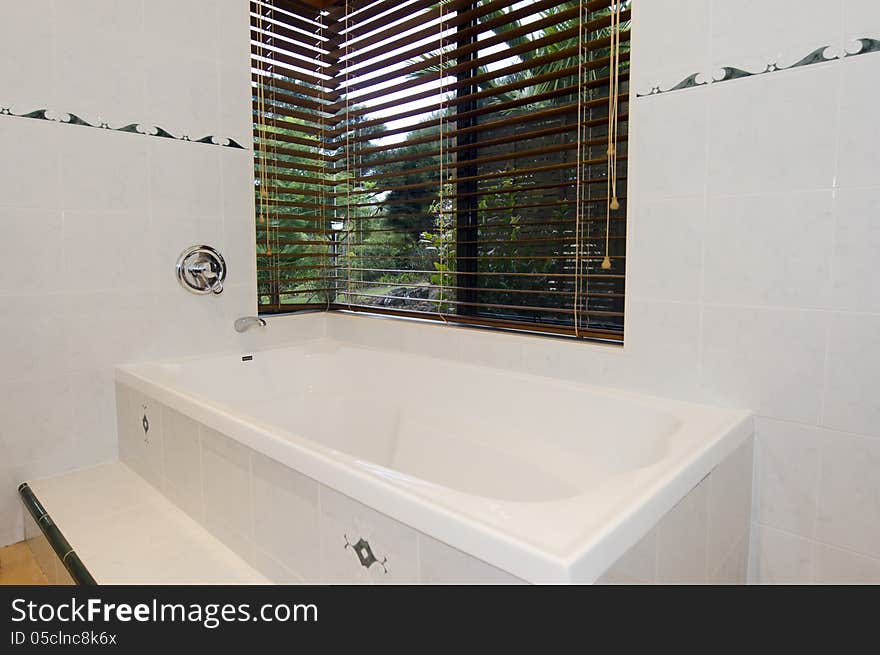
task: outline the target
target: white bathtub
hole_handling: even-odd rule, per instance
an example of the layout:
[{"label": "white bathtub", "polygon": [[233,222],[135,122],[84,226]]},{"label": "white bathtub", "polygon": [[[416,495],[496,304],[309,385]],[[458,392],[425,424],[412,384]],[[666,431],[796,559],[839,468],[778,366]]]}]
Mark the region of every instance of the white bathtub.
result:
[{"label": "white bathtub", "polygon": [[243,361],[243,353],[134,365],[117,370],[117,382],[294,470],[409,527],[521,579],[533,582],[594,582],[705,477],[753,434],[749,413],[608,391],[595,387],[410,354],[352,346],[325,338],[295,346],[252,353],[252,360]]}]

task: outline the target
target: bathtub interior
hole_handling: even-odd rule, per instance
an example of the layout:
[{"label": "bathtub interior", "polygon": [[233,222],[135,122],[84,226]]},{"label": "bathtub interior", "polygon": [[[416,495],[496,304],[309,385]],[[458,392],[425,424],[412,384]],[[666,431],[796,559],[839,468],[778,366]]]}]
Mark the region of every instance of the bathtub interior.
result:
[{"label": "bathtub interior", "polygon": [[503,500],[540,502],[583,494],[610,477],[644,468],[662,460],[668,449],[668,438],[681,426],[680,418],[653,407],[595,389],[549,379],[506,373],[484,366],[474,366],[422,356],[374,350],[323,339],[304,345],[251,354],[243,361],[240,353],[142,366],[140,373],[234,413],[273,427],[281,434],[297,436],[366,463],[466,493]]}]

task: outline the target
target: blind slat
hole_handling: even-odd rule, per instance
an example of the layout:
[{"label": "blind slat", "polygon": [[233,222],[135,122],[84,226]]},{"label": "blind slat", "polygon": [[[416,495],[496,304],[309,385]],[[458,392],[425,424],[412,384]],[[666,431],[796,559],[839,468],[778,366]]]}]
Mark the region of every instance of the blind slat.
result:
[{"label": "blind slat", "polygon": [[[426,318],[584,338],[621,339],[625,293],[630,0],[584,0],[569,2],[502,0],[410,0],[348,0],[317,9],[299,0],[255,0],[251,1],[255,139],[255,189],[259,311],[328,308]],[[620,53],[612,50],[615,11],[621,12]]]}]

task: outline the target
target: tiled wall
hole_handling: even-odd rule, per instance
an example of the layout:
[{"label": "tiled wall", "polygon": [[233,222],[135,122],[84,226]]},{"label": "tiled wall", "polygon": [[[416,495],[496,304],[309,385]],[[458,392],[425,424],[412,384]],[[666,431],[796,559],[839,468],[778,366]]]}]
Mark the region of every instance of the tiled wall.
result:
[{"label": "tiled wall", "polygon": [[634,121],[632,240],[629,292],[635,307],[648,307],[644,326],[636,326],[642,310],[629,317],[639,336],[655,321],[694,322],[675,338],[691,347],[698,370],[695,394],[713,402],[746,405],[759,413],[752,574],[757,582],[880,582],[880,288],[877,268],[880,239],[880,140],[876,108],[880,100],[880,52],[849,56],[862,50],[856,39],[880,39],[880,4],[872,0],[782,0],[770,3],[753,0],[643,0],[638,6],[633,65],[635,88],[668,87],[694,71],[719,77],[724,66],[759,73],[769,65],[788,66],[825,45],[830,61],[638,99]]},{"label": "tiled wall", "polygon": [[[117,455],[112,367],[121,362],[219,349],[236,344],[232,319],[255,311],[248,24],[248,2],[200,0],[33,0],[4,3],[0,31],[0,113],[23,114],[41,110],[69,122],[68,113],[96,126],[106,121],[111,130],[0,114],[0,545],[22,538],[21,509],[14,490],[20,481],[112,459]],[[173,273],[177,255],[188,245],[205,242],[221,248],[230,270],[226,291],[219,297],[193,296],[178,286]],[[177,140],[185,135],[235,139],[244,149]],[[139,123],[144,131],[164,131],[178,139],[114,130]]]},{"label": "tiled wall", "polygon": [[[636,0],[634,14],[633,90],[670,89],[695,72],[698,85],[727,67],[752,73],[793,64],[825,45],[829,61],[639,98],[633,101],[626,346],[622,349],[341,316],[327,320],[330,332],[451,356],[669,396],[752,408],[759,414],[752,557],[756,581],[880,581],[880,286],[876,281],[876,254],[880,249],[880,125],[876,118],[880,53],[840,58],[859,49],[855,38],[880,39],[880,3],[870,0]],[[250,163],[247,151],[0,115],[0,408],[0,544],[22,536],[14,482],[114,457],[112,366],[125,361],[225,347],[230,318],[254,311]],[[246,3],[197,1],[34,0],[5,8],[0,28],[0,106],[21,113],[43,108],[122,126],[137,121],[198,138],[207,134],[249,142]],[[190,297],[172,283],[171,266],[179,250],[197,240],[219,244],[230,261],[230,286],[220,299]],[[295,331],[301,318],[273,319],[273,330]]]},{"label": "tiled wall", "polygon": [[623,349],[497,334],[341,316],[327,318],[330,335],[679,398],[753,409],[757,415],[755,507],[751,550],[753,579],[762,582],[880,582],[880,287],[877,268],[880,249],[880,85],[880,52],[841,57],[861,50],[857,38],[880,39],[880,1],[857,0],[635,0],[633,34],[633,89],[640,93],[670,89],[696,72],[698,84],[726,67],[753,73],[791,65],[825,45],[832,60],[642,97],[632,102],[626,344]]}]

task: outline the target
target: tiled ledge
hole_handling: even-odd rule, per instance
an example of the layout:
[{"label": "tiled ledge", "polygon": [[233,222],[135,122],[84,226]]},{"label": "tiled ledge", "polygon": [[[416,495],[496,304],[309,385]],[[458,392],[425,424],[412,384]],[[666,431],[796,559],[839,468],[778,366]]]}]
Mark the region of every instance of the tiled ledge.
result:
[{"label": "tiled ledge", "polygon": [[[99,584],[267,584],[265,578],[121,462],[115,462],[77,471],[56,477],[30,482],[29,486]],[[52,584],[72,582],[52,559],[57,559],[52,548],[42,542],[34,524],[29,523],[27,537],[40,564]]]}]

